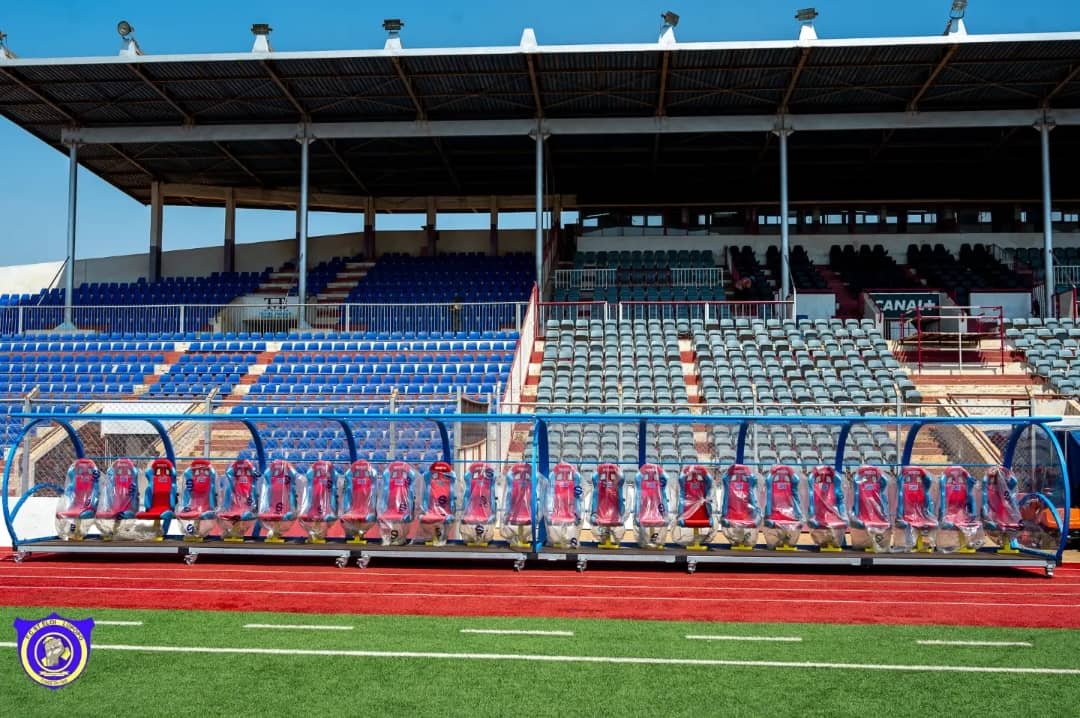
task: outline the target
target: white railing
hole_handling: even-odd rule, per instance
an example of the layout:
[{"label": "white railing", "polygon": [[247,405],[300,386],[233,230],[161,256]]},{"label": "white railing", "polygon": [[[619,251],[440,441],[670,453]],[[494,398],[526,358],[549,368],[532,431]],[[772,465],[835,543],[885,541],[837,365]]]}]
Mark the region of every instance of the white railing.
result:
[{"label": "white railing", "polygon": [[719,267],[711,267],[709,268],[671,268],[671,285],[676,286],[701,286],[710,287],[724,285],[724,269]]},{"label": "white railing", "polygon": [[1056,286],[1076,287],[1080,286],[1080,265],[1054,265],[1055,282]]},{"label": "white railing", "polygon": [[616,285],[617,281],[617,270],[610,268],[595,268],[590,269],[556,270],[554,274],[554,285],[556,289],[582,289],[589,290],[597,288],[604,288]]},{"label": "white railing", "polygon": [[795,315],[794,301],[768,301],[670,302],[630,301],[610,304],[602,301],[587,302],[544,302],[539,305],[538,322],[538,331],[542,337],[548,321],[569,322],[597,320],[604,322],[634,320],[701,320],[707,324],[736,319],[793,319]]},{"label": "white railing", "polygon": [[[300,306],[275,299],[261,304],[222,305],[92,306],[73,307],[72,319],[78,331],[120,334],[127,333],[135,334],[207,332],[235,333],[246,332],[286,332],[301,329],[350,332],[479,332],[520,330],[528,302],[413,304],[312,304]],[[0,307],[0,335],[9,336],[51,331],[64,321],[63,307],[20,306],[16,307]]]}]

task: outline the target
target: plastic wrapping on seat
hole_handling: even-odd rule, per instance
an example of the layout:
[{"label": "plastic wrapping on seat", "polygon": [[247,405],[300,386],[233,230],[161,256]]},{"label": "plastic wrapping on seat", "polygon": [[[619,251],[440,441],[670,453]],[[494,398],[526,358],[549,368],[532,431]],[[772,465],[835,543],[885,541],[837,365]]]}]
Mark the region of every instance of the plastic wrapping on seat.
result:
[{"label": "plastic wrapping on seat", "polygon": [[713,477],[703,465],[691,465],[683,468],[679,476],[678,489],[678,501],[675,524],[672,534],[672,541],[693,550],[704,550],[715,534],[715,489]]},{"label": "plastic wrapping on seat", "polygon": [[114,538],[134,538],[135,517],[139,509],[138,488],[138,470],[134,462],[124,457],[114,461],[107,472],[101,487],[101,492],[95,517],[95,523],[103,539],[108,540]]},{"label": "plastic wrapping on seat", "polygon": [[55,519],[57,535],[66,540],[81,540],[86,534],[88,529],[93,525],[98,506],[99,494],[100,471],[92,459],[80,458],[73,462],[66,473],[63,494],[58,498]]},{"label": "plastic wrapping on seat", "polygon": [[497,518],[495,497],[497,476],[495,470],[487,463],[477,462],[470,465],[465,480],[464,495],[462,505],[462,514],[459,532],[461,539],[470,546],[485,546],[494,538],[495,528]]},{"label": "plastic wrapping on seat", "polygon": [[347,541],[358,543],[365,543],[365,536],[376,523],[377,511],[378,481],[377,472],[367,460],[357,460],[351,465],[349,475],[344,483],[341,507],[341,522]]},{"label": "plastic wrapping on seat", "polygon": [[646,464],[641,466],[635,477],[635,493],[633,521],[637,536],[637,542],[640,548],[659,549],[664,548],[671,521],[669,492],[670,486],[667,475],[661,467],[655,464]]},{"label": "plastic wrapping on seat", "polygon": [[973,552],[983,544],[984,536],[977,506],[978,481],[963,467],[954,466],[946,469],[940,481],[940,528],[938,538],[938,550],[948,553],[956,551],[966,553]]},{"label": "plastic wrapping on seat", "polygon": [[402,545],[407,542],[409,531],[415,517],[415,486],[417,479],[417,472],[409,463],[402,461],[393,461],[384,471],[382,488],[379,494],[377,518],[383,545]]},{"label": "plastic wrapping on seat", "polygon": [[417,532],[414,541],[436,546],[441,546],[446,544],[456,517],[457,478],[448,462],[439,461],[432,463],[423,478],[423,492],[420,504],[420,518]]},{"label": "plastic wrapping on seat", "polygon": [[1000,548],[1002,552],[1015,552],[1015,542],[1022,525],[1022,519],[1017,492],[1018,482],[1012,472],[1003,467],[993,467],[987,471],[983,484],[982,521],[987,534]]},{"label": "plastic wrapping on seat", "polygon": [[544,518],[548,545],[557,548],[575,548],[579,546],[582,523],[582,500],[583,494],[582,479],[576,468],[567,463],[559,463],[552,469],[550,478],[543,481],[545,514]]},{"label": "plastic wrapping on seat", "polygon": [[170,459],[160,458],[154,460],[144,473],[145,484],[143,488],[141,509],[134,517],[140,521],[151,521],[150,525],[142,524],[140,533],[145,533],[147,538],[162,539],[166,528],[165,524],[175,518],[176,496],[176,468]]},{"label": "plastic wrapping on seat", "polygon": [[229,466],[221,482],[221,500],[217,517],[222,536],[225,541],[243,541],[244,536],[250,532],[257,517],[256,512],[258,507],[257,496],[258,481],[254,464],[248,459],[238,459]]},{"label": "plastic wrapping on seat", "polygon": [[795,548],[800,538],[804,523],[804,519],[799,492],[800,488],[800,478],[791,466],[779,465],[772,468],[765,477],[765,491],[766,503],[763,521],[765,543],[769,549],[790,550]]},{"label": "plastic wrapping on seat", "polygon": [[300,525],[308,535],[308,541],[315,543],[325,542],[328,531],[338,519],[338,498],[340,478],[332,462],[324,460],[317,460],[311,464],[304,477],[298,520]]},{"label": "plastic wrapping on seat", "polygon": [[261,478],[258,491],[259,507],[257,516],[261,526],[266,530],[266,542],[282,542],[284,534],[295,524],[297,512],[297,493],[298,475],[292,464],[285,459],[277,459],[270,462]]},{"label": "plastic wrapping on seat", "polygon": [[920,467],[909,466],[902,469],[897,487],[897,506],[895,526],[892,544],[892,551],[932,552],[936,546],[938,526],[937,514],[934,507],[935,481],[928,471]]},{"label": "plastic wrapping on seat", "polygon": [[852,545],[857,548],[872,552],[883,552],[889,549],[891,537],[892,519],[889,509],[888,478],[882,470],[873,466],[861,466],[856,470],[852,480],[853,492],[850,521]]},{"label": "plastic wrapping on seat", "polygon": [[720,521],[722,530],[732,548],[745,550],[753,548],[756,543],[761,517],[757,495],[757,478],[748,466],[737,464],[727,468],[722,477],[723,494]]},{"label": "plastic wrapping on seat", "polygon": [[1020,528],[1012,544],[1006,536],[1002,538],[1003,544],[998,553],[1017,553],[1020,547],[1053,553],[1058,549],[1063,531],[1068,530],[1065,520],[1065,513],[1055,507],[1047,495],[1039,493],[1030,493],[1019,499],[1018,504],[1021,520]]},{"label": "plastic wrapping on seat", "polygon": [[180,501],[177,511],[182,533],[186,540],[201,540],[210,534],[216,526],[216,513],[217,475],[209,460],[200,458],[192,461],[188,469],[184,471]]},{"label": "plastic wrapping on seat", "polygon": [[501,529],[502,536],[513,548],[530,548],[532,543],[533,523],[533,488],[531,464],[519,463],[511,466],[505,478],[505,486],[502,504]]},{"label": "plastic wrapping on seat", "polygon": [[844,546],[848,523],[841,478],[832,466],[823,466],[814,467],[809,476],[807,523],[809,527],[812,540],[823,550],[839,550]]},{"label": "plastic wrapping on seat", "polygon": [[591,501],[589,519],[594,538],[600,548],[617,548],[621,542],[625,533],[626,515],[625,486],[621,469],[615,464],[605,463],[598,466],[591,479]]}]

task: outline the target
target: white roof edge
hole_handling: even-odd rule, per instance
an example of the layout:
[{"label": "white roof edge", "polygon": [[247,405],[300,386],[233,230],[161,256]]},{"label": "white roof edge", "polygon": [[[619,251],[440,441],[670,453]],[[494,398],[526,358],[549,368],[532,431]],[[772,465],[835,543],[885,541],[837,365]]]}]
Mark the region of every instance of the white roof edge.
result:
[{"label": "white roof edge", "polygon": [[432,48],[408,48],[391,51],[383,49],[298,51],[288,52],[277,51],[269,58],[265,55],[246,52],[202,54],[145,55],[128,57],[114,55],[81,57],[37,58],[20,57],[3,61],[4,67],[64,65],[131,64],[174,62],[209,62],[306,60],[397,57],[426,57],[484,55],[655,52],[724,51],[775,49],[792,49],[808,47],[882,47],[1047,42],[1080,41],[1080,31],[1065,32],[969,35],[960,37],[939,35],[905,37],[821,39],[809,41],[789,40],[699,42],[682,42],[672,46],[662,46],[657,43],[553,45],[540,45],[534,49],[524,50],[519,46]]}]

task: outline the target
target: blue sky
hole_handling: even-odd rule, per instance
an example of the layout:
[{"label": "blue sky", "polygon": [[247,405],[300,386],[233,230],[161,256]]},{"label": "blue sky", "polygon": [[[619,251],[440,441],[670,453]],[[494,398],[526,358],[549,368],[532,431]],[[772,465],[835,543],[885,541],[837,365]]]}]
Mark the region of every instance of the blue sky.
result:
[{"label": "blue sky", "polygon": [[[430,47],[516,44],[524,27],[534,27],[540,44],[655,41],[661,12],[671,8],[683,17],[677,32],[680,41],[793,38],[798,34],[793,11],[814,0],[762,0],[734,3],[711,0],[633,0],[516,2],[510,1],[396,0],[385,2],[190,0],[180,3],[44,0],[10,1],[0,14],[0,29],[8,33],[8,46],[22,57],[112,55],[120,49],[115,24],[122,18],[132,23],[143,50],[149,54],[243,51],[251,49],[250,23],[267,21],[274,29],[272,40],[275,50],[305,50],[378,48],[386,39],[380,23],[385,16],[404,18],[403,44],[410,47]],[[0,265],[62,259],[65,245],[67,159],[4,119],[0,121]],[[818,0],[820,37],[861,37],[939,34],[944,28],[951,0]],[[106,256],[146,250],[149,210],[88,173],[80,173],[79,257]],[[970,0],[967,23],[971,34],[1080,30],[1080,3],[1075,0]],[[164,248],[168,250],[221,243],[222,209],[166,208]],[[292,213],[241,210],[237,223],[238,242],[287,237],[295,231]],[[360,217],[317,213],[311,219],[312,234],[360,230]],[[420,227],[421,217],[393,217],[393,226],[380,220],[380,227]],[[470,223],[486,227],[486,217],[471,216]]]}]

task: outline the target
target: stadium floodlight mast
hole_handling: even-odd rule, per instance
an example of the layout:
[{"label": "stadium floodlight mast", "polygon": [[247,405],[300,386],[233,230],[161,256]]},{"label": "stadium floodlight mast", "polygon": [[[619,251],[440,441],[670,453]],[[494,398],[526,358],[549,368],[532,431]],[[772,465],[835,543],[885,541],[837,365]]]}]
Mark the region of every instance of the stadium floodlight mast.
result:
[{"label": "stadium floodlight mast", "polygon": [[121,38],[123,43],[119,54],[123,56],[137,56],[143,54],[139,45],[134,35],[135,29],[127,20],[121,20],[117,25],[117,31]]},{"label": "stadium floodlight mast", "polygon": [[382,27],[388,33],[388,37],[384,47],[384,49],[390,50],[395,49],[401,49],[400,32],[404,26],[404,21],[399,18],[389,18],[383,20]]},{"label": "stadium floodlight mast", "polygon": [[950,11],[950,15],[947,24],[944,35],[956,34],[961,35],[966,35],[966,27],[964,21],[965,14],[968,4],[968,0],[953,0]]},{"label": "stadium floodlight mast", "polygon": [[251,27],[251,31],[255,38],[252,50],[253,53],[270,53],[272,50],[269,37],[272,30],[271,26],[266,23],[254,23]]},{"label": "stadium floodlight mast", "polygon": [[6,43],[7,35],[4,31],[0,31],[0,61],[11,59],[14,59],[18,56],[8,48]]},{"label": "stadium floodlight mast", "polygon": [[795,18],[801,25],[799,39],[801,41],[818,39],[814,25],[814,20],[820,15],[816,9],[812,7],[796,10]]},{"label": "stadium floodlight mast", "polygon": [[678,14],[669,10],[660,15],[663,21],[658,42],[663,45],[672,45],[676,43],[674,30],[678,25],[680,18]]}]

